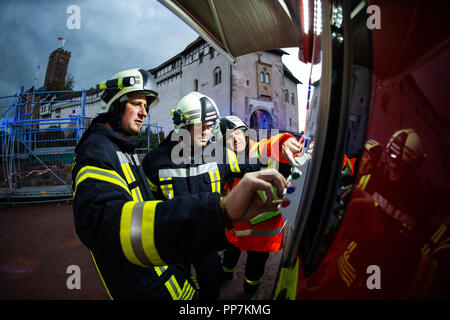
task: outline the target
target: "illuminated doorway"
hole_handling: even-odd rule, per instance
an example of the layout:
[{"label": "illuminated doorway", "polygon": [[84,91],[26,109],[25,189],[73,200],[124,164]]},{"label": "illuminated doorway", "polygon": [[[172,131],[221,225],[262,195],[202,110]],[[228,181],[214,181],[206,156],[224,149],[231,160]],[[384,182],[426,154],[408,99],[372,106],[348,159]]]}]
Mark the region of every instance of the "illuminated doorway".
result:
[{"label": "illuminated doorway", "polygon": [[273,122],[272,117],[269,112],[265,111],[266,110],[256,109],[252,114],[250,120],[250,128],[255,129],[264,129],[271,130],[273,127]]}]

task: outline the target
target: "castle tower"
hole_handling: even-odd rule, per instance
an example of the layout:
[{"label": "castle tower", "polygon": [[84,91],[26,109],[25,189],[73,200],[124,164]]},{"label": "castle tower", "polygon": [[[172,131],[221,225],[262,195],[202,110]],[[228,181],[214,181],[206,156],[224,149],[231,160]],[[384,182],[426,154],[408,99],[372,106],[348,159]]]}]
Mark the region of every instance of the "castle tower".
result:
[{"label": "castle tower", "polygon": [[44,86],[47,87],[53,82],[60,82],[64,83],[66,76],[71,55],[71,52],[65,50],[59,47],[50,54],[46,72]]}]

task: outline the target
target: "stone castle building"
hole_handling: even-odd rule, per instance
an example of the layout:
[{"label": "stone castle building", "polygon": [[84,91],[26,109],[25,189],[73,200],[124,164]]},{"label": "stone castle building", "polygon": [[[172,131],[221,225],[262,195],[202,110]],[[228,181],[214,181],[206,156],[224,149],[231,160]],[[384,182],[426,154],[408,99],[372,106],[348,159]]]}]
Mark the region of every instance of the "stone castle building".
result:
[{"label": "stone castle building", "polygon": [[231,65],[229,61],[221,55],[203,39],[199,37],[178,54],[150,71],[155,77],[159,89],[160,101],[158,105],[150,111],[150,122],[162,127],[166,135],[173,127],[170,110],[175,108],[178,101],[185,95],[192,91],[197,91],[210,97],[216,102],[221,116],[236,115],[254,129],[276,129],[290,131],[297,133],[299,131],[297,86],[300,82],[296,79],[283,63],[281,59],[282,55],[287,53],[281,50],[262,51],[241,56],[237,58],[239,63],[236,67]]},{"label": "stone castle building", "polygon": [[[150,124],[160,127],[166,136],[172,129],[173,125],[170,110],[175,108],[177,103],[183,96],[192,91],[198,91],[212,98],[218,106],[221,116],[232,115],[238,116],[252,128],[257,129],[276,129],[298,133],[298,107],[297,86],[300,82],[294,77],[281,60],[282,55],[287,53],[281,50],[262,51],[238,57],[239,65],[235,67],[206,42],[199,38],[187,46],[184,50],[155,68],[149,70],[155,77],[159,92],[159,104],[150,111]],[[91,119],[106,111],[105,105],[101,100],[101,92],[97,87],[85,91],[85,96],[80,92],[47,95],[44,100],[49,102],[41,104],[39,110],[40,118],[46,119],[67,119],[80,113],[80,102],[84,101],[84,116]],[[50,55],[47,74],[51,80],[53,75],[67,70],[70,54],[59,48]],[[41,129],[50,126],[46,124],[40,124]],[[60,127],[71,126],[68,124],[60,124]],[[63,64],[62,58],[66,59]],[[87,121],[86,126],[91,122]]]}]

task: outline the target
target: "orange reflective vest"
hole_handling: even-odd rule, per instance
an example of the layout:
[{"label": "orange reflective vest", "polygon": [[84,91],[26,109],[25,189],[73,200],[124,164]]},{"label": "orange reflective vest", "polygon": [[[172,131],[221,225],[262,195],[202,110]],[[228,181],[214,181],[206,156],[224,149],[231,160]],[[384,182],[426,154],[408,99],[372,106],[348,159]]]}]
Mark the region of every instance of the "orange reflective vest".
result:
[{"label": "orange reflective vest", "polygon": [[262,139],[261,141],[257,142],[250,140],[249,157],[257,156],[259,158],[264,157],[271,158],[283,163],[288,163],[287,159],[284,159],[281,153],[282,147],[285,141],[291,138],[295,138],[290,134],[286,133],[282,133],[268,139]]},{"label": "orange reflective vest", "polygon": [[283,248],[284,244],[283,239],[283,233],[282,229],[283,225],[283,216],[280,214],[270,219],[252,226],[249,222],[241,221],[243,222],[233,222],[233,230],[226,229],[226,237],[229,242],[239,247],[240,251],[276,252]]},{"label": "orange reflective vest", "polygon": [[[283,248],[284,244],[283,229],[283,216],[280,214],[262,222],[254,225],[247,222],[233,222],[233,230],[226,229],[226,237],[229,242],[239,247],[240,251],[276,252]],[[282,133],[269,139],[264,139],[257,143],[250,140],[249,156],[266,156],[281,162],[288,163],[281,155],[281,149],[283,142],[294,136],[286,133]],[[236,177],[230,187],[226,182],[223,190],[229,190],[233,189],[240,179]]]}]

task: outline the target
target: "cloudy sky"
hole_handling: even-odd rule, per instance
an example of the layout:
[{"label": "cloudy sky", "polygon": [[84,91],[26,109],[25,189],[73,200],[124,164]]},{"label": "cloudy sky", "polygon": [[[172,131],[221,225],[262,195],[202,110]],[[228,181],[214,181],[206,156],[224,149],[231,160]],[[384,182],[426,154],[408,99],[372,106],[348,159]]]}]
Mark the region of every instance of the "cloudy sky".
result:
[{"label": "cloudy sky", "polygon": [[[178,53],[197,37],[196,33],[182,21],[156,0],[130,0],[126,1],[88,0],[41,0],[37,1],[25,0],[1,1],[0,2],[0,41],[2,48],[0,52],[0,96],[13,95],[24,85],[26,91],[33,86],[37,75],[36,88],[43,86],[49,54],[61,45],[59,37],[66,39],[64,48],[72,53],[68,71],[75,79],[74,89],[89,89],[117,72],[128,68],[141,67],[147,69],[155,67]],[[76,5],[80,10],[80,29],[69,29],[66,22],[73,22],[73,11],[67,12],[70,5]],[[285,62],[300,81],[304,82],[295,64]]]},{"label": "cloudy sky", "polygon": [[[50,0],[39,1],[23,0],[0,1],[0,42],[2,47],[0,62],[0,96],[13,94],[23,86],[27,89],[33,85],[39,63],[40,65],[39,76],[37,82],[38,88],[43,85],[48,58],[51,52],[62,45],[58,37],[66,39],[64,48],[72,53],[68,71],[75,78],[75,89],[90,88],[120,70],[134,67],[153,68],[176,54],[197,37],[195,32],[157,1],[151,0],[115,1],[97,0],[93,1],[83,0],[58,1]],[[72,21],[72,14],[66,12],[70,4],[80,7],[80,29],[68,29],[66,20]]]}]

